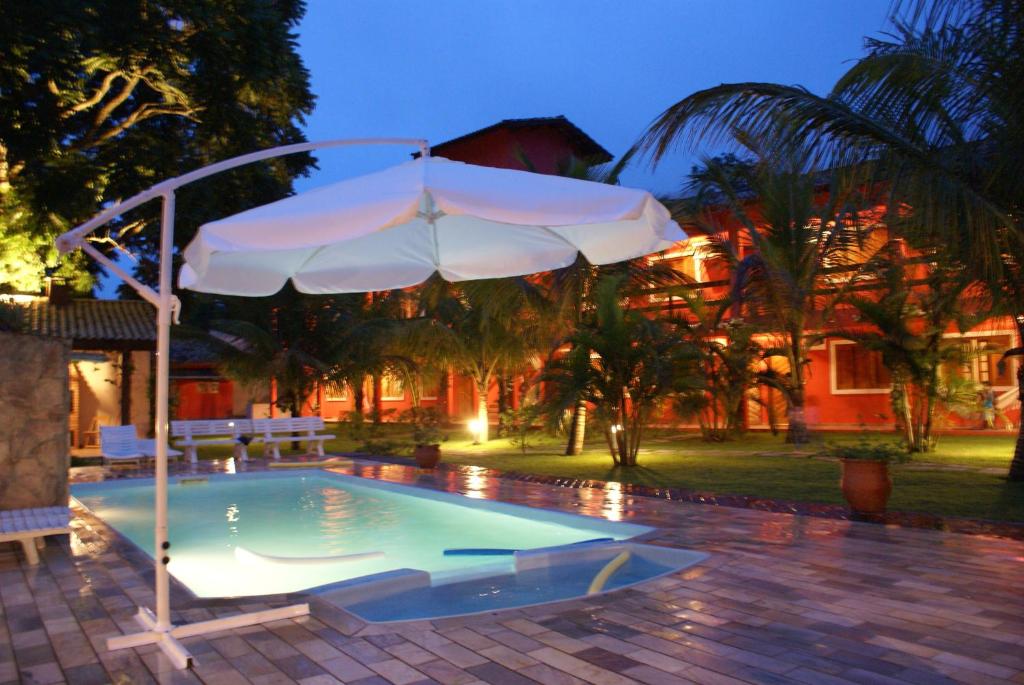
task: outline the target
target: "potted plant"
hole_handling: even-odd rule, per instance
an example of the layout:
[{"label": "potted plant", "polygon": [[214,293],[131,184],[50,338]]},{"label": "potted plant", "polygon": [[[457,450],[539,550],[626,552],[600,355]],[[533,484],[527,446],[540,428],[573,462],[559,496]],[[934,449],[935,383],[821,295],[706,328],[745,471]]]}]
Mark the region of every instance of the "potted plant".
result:
[{"label": "potted plant", "polygon": [[892,481],[889,472],[889,463],[906,461],[906,451],[897,444],[886,442],[871,442],[865,438],[854,444],[832,445],[827,453],[839,459],[841,466],[840,488],[852,511],[858,514],[875,515],[884,513],[892,488]]},{"label": "potted plant", "polygon": [[414,407],[408,411],[413,427],[413,438],[415,446],[413,455],[419,468],[430,469],[435,467],[440,459],[440,444],[444,439],[441,429],[441,416],[435,407]]}]

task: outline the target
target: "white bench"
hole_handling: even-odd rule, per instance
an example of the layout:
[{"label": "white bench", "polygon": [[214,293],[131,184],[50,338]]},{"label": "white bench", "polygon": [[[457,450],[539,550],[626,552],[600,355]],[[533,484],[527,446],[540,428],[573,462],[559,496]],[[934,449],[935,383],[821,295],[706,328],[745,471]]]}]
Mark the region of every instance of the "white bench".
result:
[{"label": "white bench", "polygon": [[39,561],[37,547],[42,548],[45,543],[44,536],[70,533],[70,508],[55,506],[47,507],[0,511],[0,542],[20,542],[29,565],[37,565]]},{"label": "white bench", "polygon": [[[116,462],[133,462],[137,464],[143,460],[156,458],[156,440],[138,438],[135,425],[124,425],[122,426],[100,426],[100,447],[101,455],[105,463]],[[181,455],[180,451],[168,448],[168,458],[175,458]]]},{"label": "white bench", "polygon": [[319,417],[288,417],[290,418],[256,419],[252,421],[254,431],[264,443],[264,456],[272,456],[276,461],[281,459],[279,445],[284,442],[299,441],[305,441],[308,449],[322,457],[325,453],[324,448],[324,441],[336,437],[330,434],[317,434],[325,428],[323,419]]},{"label": "white bench", "polygon": [[175,445],[183,448],[191,463],[196,463],[198,459],[197,448],[203,445],[212,445],[229,444],[234,446],[234,456],[242,461],[246,461],[248,457],[247,445],[239,440],[239,438],[253,433],[252,421],[245,419],[217,419],[215,420],[179,420],[171,422],[171,436],[177,439]]}]

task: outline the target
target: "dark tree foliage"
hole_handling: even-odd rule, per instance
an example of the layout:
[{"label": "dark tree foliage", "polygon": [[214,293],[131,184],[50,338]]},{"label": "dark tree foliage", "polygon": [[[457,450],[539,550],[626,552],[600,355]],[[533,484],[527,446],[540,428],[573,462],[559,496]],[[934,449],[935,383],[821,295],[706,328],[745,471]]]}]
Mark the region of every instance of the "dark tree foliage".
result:
[{"label": "dark tree foliage", "polygon": [[[308,74],[297,52],[294,30],[306,9],[302,0],[97,0],[46,0],[0,3],[0,288],[37,289],[44,267],[55,263],[52,238],[94,214],[105,203],[130,196],[159,181],[244,152],[305,140],[299,127],[314,106]],[[179,248],[189,241],[200,223],[291,194],[293,177],[307,173],[315,161],[308,155],[296,155],[269,163],[247,167],[182,190],[179,194],[175,242]],[[158,231],[146,229],[160,213],[158,203],[151,203],[123,218],[113,236],[139,258],[139,277],[152,283],[155,273],[153,261]],[[81,291],[92,285],[81,257],[71,257],[60,269]]]}]

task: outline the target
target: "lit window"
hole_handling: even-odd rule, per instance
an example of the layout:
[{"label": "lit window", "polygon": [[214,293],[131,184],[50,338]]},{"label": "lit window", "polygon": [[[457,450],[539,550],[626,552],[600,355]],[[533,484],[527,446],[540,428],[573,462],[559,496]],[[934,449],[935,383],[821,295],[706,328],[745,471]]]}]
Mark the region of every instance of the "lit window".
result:
[{"label": "lit window", "polygon": [[876,351],[867,349],[855,343],[843,341],[833,341],[831,348],[832,393],[888,392],[891,386],[889,370],[884,366],[881,353]]},{"label": "lit window", "polygon": [[1004,351],[1012,347],[1012,336],[1008,334],[993,334],[978,336],[966,336],[955,340],[961,349],[960,363],[946,365],[946,373],[956,373],[963,378],[979,383],[1008,388],[1015,386],[1016,360],[1010,358],[1000,371],[999,361]]},{"label": "lit window", "polygon": [[402,378],[393,374],[387,373],[383,375],[381,382],[381,399],[384,401],[399,401],[405,399],[405,390]]}]

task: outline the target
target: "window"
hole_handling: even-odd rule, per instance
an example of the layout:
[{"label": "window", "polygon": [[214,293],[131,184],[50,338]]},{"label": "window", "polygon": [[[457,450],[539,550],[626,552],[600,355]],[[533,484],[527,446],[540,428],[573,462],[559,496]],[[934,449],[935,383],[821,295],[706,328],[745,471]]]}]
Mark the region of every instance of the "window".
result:
[{"label": "window", "polygon": [[420,380],[422,389],[422,394],[421,399],[430,400],[436,400],[441,394],[441,390],[443,386],[445,378],[444,372],[423,375]]},{"label": "window", "polygon": [[385,401],[397,401],[405,399],[404,381],[399,376],[387,373],[382,377],[381,384],[381,399]]},{"label": "window", "polygon": [[219,394],[220,387],[218,382],[214,381],[212,382],[198,382],[196,385],[198,395],[199,394],[214,395]]},{"label": "window", "polygon": [[958,373],[961,377],[983,384],[987,383],[995,387],[1015,387],[1016,360],[1009,359],[1000,372],[998,363],[1004,351],[1012,347],[1013,340],[1010,333],[972,336],[957,337],[954,344],[958,344],[961,349],[960,363],[947,365],[947,373]]},{"label": "window", "polygon": [[[698,273],[700,261],[698,256],[694,253],[691,254],[669,258],[663,261],[673,270],[697,281],[700,280]],[[657,292],[649,294],[649,300],[652,304],[663,303],[670,303],[673,297],[663,292]]]},{"label": "window", "polygon": [[325,388],[325,401],[332,402],[347,401],[349,397],[349,389],[347,384],[328,383]]},{"label": "window", "polygon": [[831,347],[831,389],[833,394],[884,393],[890,391],[891,381],[889,371],[883,364],[881,352],[869,350],[855,343],[846,341],[833,341]]}]

